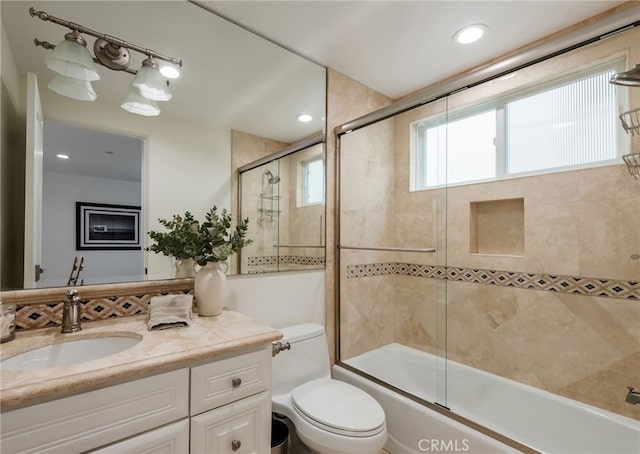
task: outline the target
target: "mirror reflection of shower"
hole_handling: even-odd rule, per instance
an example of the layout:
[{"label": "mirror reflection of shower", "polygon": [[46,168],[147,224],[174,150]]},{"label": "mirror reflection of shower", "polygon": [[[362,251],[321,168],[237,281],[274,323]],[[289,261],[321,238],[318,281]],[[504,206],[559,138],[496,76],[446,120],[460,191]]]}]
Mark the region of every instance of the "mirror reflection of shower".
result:
[{"label": "mirror reflection of shower", "polygon": [[268,182],[270,185],[274,185],[278,183],[280,181],[280,177],[278,176],[274,176],[272,172],[270,170],[266,170],[265,175],[266,176],[268,177]]},{"label": "mirror reflection of shower", "polygon": [[280,181],[280,175],[275,175],[267,168],[262,177],[262,190],[259,197],[260,207],[259,205],[260,219],[262,221],[272,221],[280,214],[279,205],[279,201],[280,197],[278,192],[275,187]]}]

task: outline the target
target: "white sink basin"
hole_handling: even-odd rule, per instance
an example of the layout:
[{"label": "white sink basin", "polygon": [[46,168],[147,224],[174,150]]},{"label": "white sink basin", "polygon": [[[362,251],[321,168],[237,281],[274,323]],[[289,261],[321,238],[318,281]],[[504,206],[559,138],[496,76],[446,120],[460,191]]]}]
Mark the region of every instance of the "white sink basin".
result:
[{"label": "white sink basin", "polygon": [[141,337],[117,336],[77,339],[33,349],[6,359],[0,362],[0,370],[28,370],[43,369],[76,364],[106,357],[123,351],[134,346],[140,342]]}]

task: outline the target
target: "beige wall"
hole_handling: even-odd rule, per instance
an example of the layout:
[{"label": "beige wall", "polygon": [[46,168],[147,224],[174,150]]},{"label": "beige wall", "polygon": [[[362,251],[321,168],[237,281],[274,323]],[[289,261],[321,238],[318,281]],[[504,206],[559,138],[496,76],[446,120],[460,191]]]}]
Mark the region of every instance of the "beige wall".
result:
[{"label": "beige wall", "polygon": [[[341,344],[343,360],[393,341],[434,353],[442,346],[443,330],[446,334],[447,358],[640,420],[640,408],[624,403],[627,386],[639,387],[637,366],[640,355],[640,301],[621,296],[576,295],[562,288],[551,290],[547,284],[536,284],[534,289],[408,276],[379,269],[397,263],[455,267],[464,269],[565,276],[579,279],[596,278],[596,283],[603,281],[637,282],[640,271],[640,261],[631,256],[640,253],[640,184],[631,178],[622,162],[613,165],[416,192],[410,192],[410,123],[445,111],[443,105],[431,104],[342,137],[343,204],[339,218],[345,237],[363,244],[405,247],[436,247],[436,254],[403,254],[360,252],[341,253]],[[588,64],[626,55],[628,68],[640,60],[640,30],[634,30],[524,70],[514,80],[489,82],[450,97],[448,109],[455,109],[507,90],[531,86],[535,81],[574,71]],[[500,216],[510,216],[508,210],[522,205],[521,238],[517,248],[509,245],[515,223],[488,223],[499,243],[512,253],[473,253],[474,202],[494,202]],[[375,182],[367,180],[368,160],[386,153]],[[373,264],[367,277],[346,278],[349,265]],[[629,89],[629,108],[640,107],[640,90]],[[633,138],[633,151],[640,151],[640,137]],[[495,202],[507,199],[523,199],[514,203]],[[445,312],[446,326],[439,324]],[[446,292],[446,311],[441,304]]]}]

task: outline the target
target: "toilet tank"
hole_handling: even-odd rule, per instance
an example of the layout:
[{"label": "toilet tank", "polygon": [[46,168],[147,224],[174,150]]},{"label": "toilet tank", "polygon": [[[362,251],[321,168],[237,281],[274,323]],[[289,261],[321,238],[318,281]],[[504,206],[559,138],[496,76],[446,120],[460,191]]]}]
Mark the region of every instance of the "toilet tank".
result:
[{"label": "toilet tank", "polygon": [[330,363],[326,335],[323,325],[308,323],[279,329],[284,335],[280,342],[290,342],[291,349],[282,351],[272,358],[272,395],[277,395],[291,392],[297,386],[317,378],[330,377]]}]

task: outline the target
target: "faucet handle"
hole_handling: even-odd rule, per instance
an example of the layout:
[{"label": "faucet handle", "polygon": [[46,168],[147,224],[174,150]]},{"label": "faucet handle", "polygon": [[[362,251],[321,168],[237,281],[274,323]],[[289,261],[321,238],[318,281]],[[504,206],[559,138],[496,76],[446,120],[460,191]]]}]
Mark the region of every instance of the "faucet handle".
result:
[{"label": "faucet handle", "polygon": [[78,303],[82,302],[82,298],[81,298],[77,289],[73,288],[72,288],[67,291],[67,292],[63,300],[65,302],[74,303]]}]

